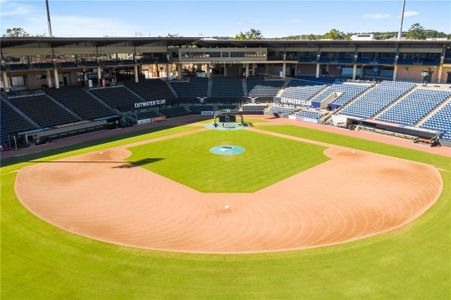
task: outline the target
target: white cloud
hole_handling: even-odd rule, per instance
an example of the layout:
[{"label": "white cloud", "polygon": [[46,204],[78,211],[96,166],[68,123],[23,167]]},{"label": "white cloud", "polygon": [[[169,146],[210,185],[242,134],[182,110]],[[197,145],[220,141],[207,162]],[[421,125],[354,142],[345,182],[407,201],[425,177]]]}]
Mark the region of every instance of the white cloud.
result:
[{"label": "white cloud", "polygon": [[377,20],[390,18],[390,14],[376,13],[374,14],[365,14],[362,16],[363,18]]},{"label": "white cloud", "polygon": [[295,23],[293,24],[298,23],[302,22],[301,21],[300,19],[296,18],[292,19],[291,18],[291,23]]},{"label": "white cloud", "polygon": [[13,16],[26,15],[31,13],[32,11],[32,6],[26,4],[10,2],[5,0],[1,0],[0,4],[1,6],[0,16],[4,17],[9,16]]},{"label": "white cloud", "polygon": [[404,16],[407,17],[411,17],[419,15],[419,12],[417,11],[405,11]]}]

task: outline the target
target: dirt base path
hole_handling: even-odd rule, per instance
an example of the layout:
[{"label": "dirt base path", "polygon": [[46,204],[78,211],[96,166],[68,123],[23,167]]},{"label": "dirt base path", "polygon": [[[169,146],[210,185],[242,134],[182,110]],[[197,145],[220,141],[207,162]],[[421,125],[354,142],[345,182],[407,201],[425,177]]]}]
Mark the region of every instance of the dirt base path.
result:
[{"label": "dirt base path", "polygon": [[437,200],[442,188],[441,176],[434,167],[410,161],[338,147],[330,147],[324,152],[331,160],[254,193],[202,193],[144,169],[133,166],[123,160],[131,154],[124,146],[96,152],[26,167],[19,172],[15,186],[16,192],[21,202],[34,214],[52,224],[73,233],[116,244],[166,251],[213,253],[241,253],[278,251],[309,248],[340,243],[370,236],[399,228],[423,213]]}]

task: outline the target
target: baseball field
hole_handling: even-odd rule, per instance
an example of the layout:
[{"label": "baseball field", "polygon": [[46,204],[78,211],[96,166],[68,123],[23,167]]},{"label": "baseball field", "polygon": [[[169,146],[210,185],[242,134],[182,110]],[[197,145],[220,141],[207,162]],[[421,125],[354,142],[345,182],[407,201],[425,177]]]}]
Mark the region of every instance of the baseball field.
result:
[{"label": "baseball field", "polygon": [[[168,298],[185,299],[362,299],[444,299],[449,296],[451,283],[450,243],[451,207],[451,157],[444,156],[297,126],[255,123],[255,129],[235,132],[206,130],[199,124],[180,126],[34,159],[27,159],[1,168],[1,219],[2,299],[59,299],[63,298],[116,299]],[[218,145],[241,145],[246,152],[235,156],[218,156],[206,150]],[[261,220],[279,220],[276,230]],[[331,197],[339,200],[337,205],[326,206]]]}]

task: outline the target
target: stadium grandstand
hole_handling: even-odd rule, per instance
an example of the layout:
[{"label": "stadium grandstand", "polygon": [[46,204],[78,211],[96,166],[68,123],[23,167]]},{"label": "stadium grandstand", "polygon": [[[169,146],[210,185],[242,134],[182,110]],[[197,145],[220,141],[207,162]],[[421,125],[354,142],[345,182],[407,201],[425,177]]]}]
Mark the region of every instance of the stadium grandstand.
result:
[{"label": "stadium grandstand", "polygon": [[387,131],[408,127],[412,131],[430,131],[447,145],[451,139],[450,89],[451,81],[451,41],[292,41],[272,40],[248,41],[204,39],[195,37],[157,38],[83,38],[7,37],[2,39],[1,48],[2,52],[1,101],[2,130],[1,139],[3,149],[10,149],[86,131],[130,126],[179,116],[208,114],[217,109],[238,109],[245,114],[263,114],[337,126],[333,121],[339,115],[347,125],[365,122],[365,128],[374,124],[385,124]]}]

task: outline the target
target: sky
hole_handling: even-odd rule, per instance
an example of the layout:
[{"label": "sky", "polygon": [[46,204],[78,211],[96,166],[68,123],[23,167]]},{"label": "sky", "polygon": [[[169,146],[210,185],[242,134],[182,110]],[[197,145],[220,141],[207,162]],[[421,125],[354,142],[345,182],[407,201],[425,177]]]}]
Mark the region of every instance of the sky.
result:
[{"label": "sky", "polygon": [[[303,34],[322,34],[334,28],[347,32],[398,31],[402,4],[402,0],[386,0],[372,1],[368,0],[326,1],[319,0],[301,1],[188,1],[162,1],[142,0],[138,1],[108,0],[97,1],[87,0],[78,1],[68,0],[49,0],[52,19],[53,36],[71,36],[90,37],[113,36],[165,36],[169,33],[185,36],[233,36],[241,31],[246,31],[252,28],[260,29],[266,38]],[[0,0],[0,27],[2,34],[10,27],[21,27],[30,34],[48,34],[46,21],[45,0],[20,1],[14,0]],[[413,23],[419,23],[426,28],[451,33],[451,0],[407,0],[404,28],[406,31]]]}]

